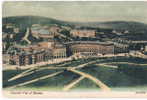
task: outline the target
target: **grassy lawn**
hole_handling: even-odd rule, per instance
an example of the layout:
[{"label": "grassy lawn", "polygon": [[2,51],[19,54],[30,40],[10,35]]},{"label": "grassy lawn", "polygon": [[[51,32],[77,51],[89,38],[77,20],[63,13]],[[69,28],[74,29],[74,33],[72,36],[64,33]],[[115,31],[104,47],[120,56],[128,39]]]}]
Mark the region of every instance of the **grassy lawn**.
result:
[{"label": "grassy lawn", "polygon": [[[88,65],[86,67],[78,69],[78,70],[83,72],[88,73],[93,76],[99,79],[104,83],[115,91],[124,90],[131,90],[140,89],[147,90],[147,66],[142,66],[130,65],[126,63],[127,64],[114,64],[118,66],[118,69],[99,66],[94,64]],[[71,82],[71,81],[76,79],[80,77],[80,75],[64,70],[64,72],[56,76],[42,80],[37,81],[37,82],[26,85],[18,88],[18,89],[35,90],[45,90],[50,91],[48,90],[55,91],[61,91],[63,87]],[[90,61],[94,61],[97,60],[97,63],[119,62],[127,62],[141,64],[147,64],[147,60],[143,59],[136,58],[118,57],[114,57],[110,58],[96,58],[82,59],[71,61],[69,63],[69,61],[52,65],[45,66],[43,67],[56,66],[60,65],[60,67],[75,67],[78,65],[86,63]],[[27,81],[30,80],[46,75],[47,75],[58,71],[62,69],[55,70],[47,69],[42,69],[44,70],[37,71],[34,73],[23,77],[13,81],[8,82],[8,79],[26,70],[17,70],[19,71],[13,70],[7,70],[3,71],[3,86],[5,89],[9,89],[8,86],[12,86],[16,84],[22,83]],[[86,78],[85,78],[76,85],[74,89],[73,87],[73,91],[76,91],[80,89],[85,90],[85,89],[92,90],[100,90],[100,88],[94,83],[90,80]]]}]

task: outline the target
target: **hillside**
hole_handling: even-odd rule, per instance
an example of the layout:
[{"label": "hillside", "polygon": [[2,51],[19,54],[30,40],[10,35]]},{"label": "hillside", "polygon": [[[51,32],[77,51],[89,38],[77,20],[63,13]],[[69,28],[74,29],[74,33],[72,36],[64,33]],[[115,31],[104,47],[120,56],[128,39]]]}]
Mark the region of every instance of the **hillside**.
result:
[{"label": "hillside", "polygon": [[2,19],[3,23],[4,24],[8,23],[12,23],[22,28],[30,27],[32,24],[40,24],[44,25],[49,24],[53,24],[62,25],[66,23],[63,21],[61,21],[49,18],[37,16],[16,16],[14,17],[6,17]]},{"label": "hillside", "polygon": [[66,25],[76,25],[93,27],[106,28],[118,29],[118,30],[120,29],[121,30],[142,31],[147,31],[147,25],[143,23],[137,22],[133,22],[119,21],[103,22],[82,22],[84,23],[76,22],[67,22],[54,19],[45,17],[35,16],[16,16],[12,17],[6,17],[2,19],[3,23],[4,24],[9,23],[13,23],[19,26],[27,27],[33,24],[51,24]]},{"label": "hillside", "polygon": [[60,26],[64,25],[65,26],[71,26],[69,27],[73,28],[77,26],[87,28],[96,28],[101,30],[107,33],[112,33],[110,32],[114,29],[120,31],[128,30],[130,32],[129,34],[125,34],[125,37],[129,39],[136,40],[147,40],[147,24],[142,23],[138,22],[133,22],[119,21],[103,22],[86,22],[82,23],[78,22],[70,22],[62,21],[50,18],[37,16],[16,16],[12,17],[6,17],[2,19],[3,23],[3,25],[7,23],[12,23],[19,27],[20,29],[25,31],[27,27],[29,27],[33,24],[50,25],[56,24],[56,25]]},{"label": "hillside", "polygon": [[100,24],[100,26],[104,26],[103,27],[105,26],[107,28],[112,28],[118,30],[129,30],[133,32],[141,32],[146,31],[147,33],[147,25],[142,23],[136,22],[130,22],[120,21],[117,21],[113,22],[105,22]]}]

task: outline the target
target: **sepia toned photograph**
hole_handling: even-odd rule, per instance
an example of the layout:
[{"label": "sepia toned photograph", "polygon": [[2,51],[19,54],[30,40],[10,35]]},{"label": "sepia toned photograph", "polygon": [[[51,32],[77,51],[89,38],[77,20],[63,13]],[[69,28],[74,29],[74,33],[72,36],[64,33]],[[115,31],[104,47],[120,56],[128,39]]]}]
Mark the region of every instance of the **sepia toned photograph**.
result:
[{"label": "sepia toned photograph", "polygon": [[72,98],[76,97],[81,98],[114,97],[147,97],[147,9],[147,1],[72,1],[5,1],[2,5],[2,76],[3,94],[7,97],[37,97],[46,98],[53,97],[58,98],[63,97],[68,98]]}]

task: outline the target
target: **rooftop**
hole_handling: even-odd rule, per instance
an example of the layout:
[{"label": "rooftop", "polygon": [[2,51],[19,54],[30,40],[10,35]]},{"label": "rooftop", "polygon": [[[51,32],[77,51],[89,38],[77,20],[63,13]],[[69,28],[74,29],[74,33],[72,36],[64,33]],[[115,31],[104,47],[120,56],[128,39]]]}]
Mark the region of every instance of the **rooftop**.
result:
[{"label": "rooftop", "polygon": [[49,30],[45,29],[40,29],[38,32],[41,34],[52,34]]},{"label": "rooftop", "polygon": [[64,44],[96,44],[109,45],[113,45],[113,43],[106,42],[94,41],[73,41],[71,42],[67,42]]}]

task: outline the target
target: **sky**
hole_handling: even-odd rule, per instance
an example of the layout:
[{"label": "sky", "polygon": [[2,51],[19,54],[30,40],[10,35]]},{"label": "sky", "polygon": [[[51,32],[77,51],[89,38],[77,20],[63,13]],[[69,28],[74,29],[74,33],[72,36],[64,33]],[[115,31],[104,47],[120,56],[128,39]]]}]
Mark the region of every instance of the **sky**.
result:
[{"label": "sky", "polygon": [[56,2],[46,1],[43,2],[39,1],[23,2],[25,1],[7,1],[3,3],[2,15],[3,17],[14,16],[28,16],[26,15],[42,16],[52,18],[65,21],[78,22],[97,22],[116,21],[133,21],[145,23],[147,24],[147,2],[141,2],[137,1],[129,2],[99,2],[101,1],[93,2],[65,2],[61,1]]}]

